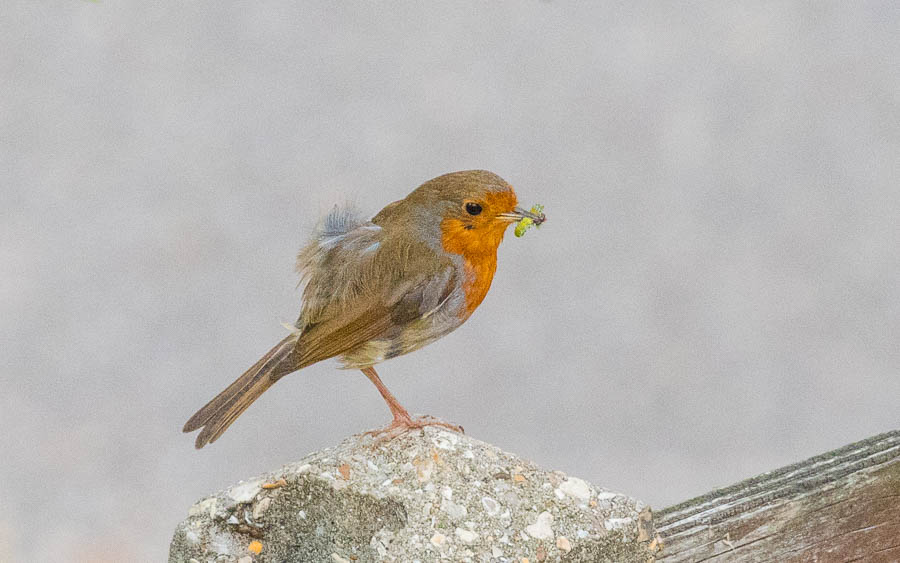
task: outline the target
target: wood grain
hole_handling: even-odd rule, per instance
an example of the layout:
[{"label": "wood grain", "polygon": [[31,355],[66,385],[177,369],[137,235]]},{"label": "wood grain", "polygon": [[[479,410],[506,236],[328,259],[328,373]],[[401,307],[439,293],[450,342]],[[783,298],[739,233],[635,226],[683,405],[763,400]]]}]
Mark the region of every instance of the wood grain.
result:
[{"label": "wood grain", "polygon": [[656,529],[663,539],[663,549],[658,555],[658,560],[666,563],[687,562],[846,562],[900,562],[900,431],[893,431],[870,438],[675,505],[654,514]]}]

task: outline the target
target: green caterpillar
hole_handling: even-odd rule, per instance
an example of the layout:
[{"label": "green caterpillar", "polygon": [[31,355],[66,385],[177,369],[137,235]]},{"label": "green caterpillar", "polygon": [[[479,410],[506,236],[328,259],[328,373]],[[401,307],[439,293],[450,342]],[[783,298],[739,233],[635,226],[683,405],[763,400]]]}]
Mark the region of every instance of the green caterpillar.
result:
[{"label": "green caterpillar", "polygon": [[[526,233],[528,229],[535,225],[533,219],[526,217],[517,222],[514,233],[516,237],[522,237]],[[537,215],[542,215],[543,209],[543,205],[539,204],[535,204],[529,211]],[[535,226],[539,227],[540,223]]]}]

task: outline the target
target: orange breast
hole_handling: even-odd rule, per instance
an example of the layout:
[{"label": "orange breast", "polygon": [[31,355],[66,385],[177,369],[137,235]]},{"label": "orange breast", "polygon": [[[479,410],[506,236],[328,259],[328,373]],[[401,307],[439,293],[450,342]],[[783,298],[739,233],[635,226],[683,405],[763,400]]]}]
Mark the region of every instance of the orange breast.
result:
[{"label": "orange breast", "polygon": [[466,309],[463,317],[468,317],[482,302],[490,288],[497,265],[497,248],[502,240],[507,225],[501,223],[486,230],[466,230],[462,222],[455,219],[445,219],[442,223],[442,245],[446,251],[461,255],[464,261],[465,275],[463,286],[466,298]]},{"label": "orange breast", "polygon": [[463,286],[466,297],[466,318],[482,303],[490,288],[497,264],[496,255],[492,257],[479,257],[475,260],[465,259],[466,279]]}]

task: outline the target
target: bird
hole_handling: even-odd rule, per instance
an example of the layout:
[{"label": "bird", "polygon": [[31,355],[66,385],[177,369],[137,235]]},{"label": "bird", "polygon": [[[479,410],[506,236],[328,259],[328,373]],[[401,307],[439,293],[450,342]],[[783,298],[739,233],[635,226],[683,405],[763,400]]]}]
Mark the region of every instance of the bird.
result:
[{"label": "bird", "polygon": [[182,430],[187,433],[200,430],[195,442],[197,450],[216,441],[255,400],[282,377],[327,359],[337,358],[345,369],[360,369],[377,388],[394,417],[385,428],[369,432],[379,441],[391,439],[413,429],[436,425],[462,432],[462,428],[429,416],[413,417],[384,385],[374,367],[383,361],[414,351],[450,333],[465,322],[486,297],[497,267],[497,251],[508,226],[529,217],[537,226],[545,221],[547,216],[520,208],[513,187],[499,176],[483,169],[447,173],[426,181],[402,199],[389,204],[368,221],[351,207],[336,206],[321,220],[309,242],[298,252],[297,267],[303,288],[301,311],[289,334],[232,383],[189,418]]}]

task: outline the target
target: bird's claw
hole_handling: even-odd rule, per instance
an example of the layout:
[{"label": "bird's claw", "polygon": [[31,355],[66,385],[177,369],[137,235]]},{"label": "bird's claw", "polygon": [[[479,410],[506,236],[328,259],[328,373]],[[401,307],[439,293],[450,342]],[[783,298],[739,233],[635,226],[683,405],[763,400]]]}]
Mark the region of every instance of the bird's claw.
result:
[{"label": "bird's claw", "polygon": [[376,437],[372,445],[379,445],[395,438],[411,430],[420,429],[430,426],[439,426],[458,433],[464,433],[463,427],[446,422],[431,416],[426,415],[420,417],[398,416],[388,425],[380,429],[366,431],[361,435]]}]

